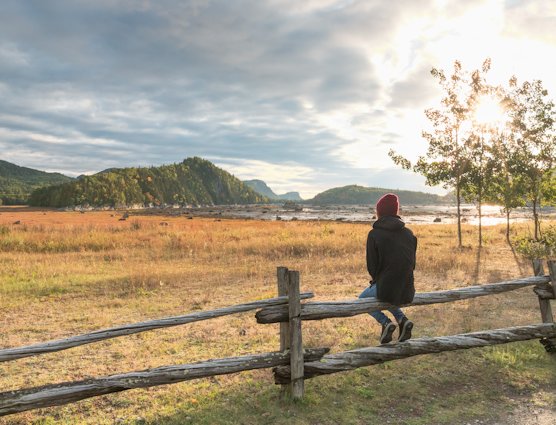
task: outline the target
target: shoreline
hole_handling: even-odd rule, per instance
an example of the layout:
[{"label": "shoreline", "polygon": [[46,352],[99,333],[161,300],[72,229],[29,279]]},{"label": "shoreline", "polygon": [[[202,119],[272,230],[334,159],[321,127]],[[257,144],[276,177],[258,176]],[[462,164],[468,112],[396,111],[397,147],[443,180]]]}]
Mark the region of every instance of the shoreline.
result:
[{"label": "shoreline", "polygon": [[[124,208],[118,209],[105,207],[99,208],[88,207],[62,208],[33,207],[24,205],[14,206],[0,206],[0,214],[35,213],[75,212],[81,214],[100,212],[109,212],[117,216],[125,215],[129,217],[151,216],[168,217],[230,219],[269,221],[347,222],[351,223],[370,224],[376,220],[374,208],[368,205],[332,205],[328,206],[300,205],[256,204],[258,205],[227,205],[188,207],[181,207],[171,206],[148,208]],[[409,225],[430,224],[453,224],[457,222],[456,205],[408,205],[403,207],[400,214],[403,220]],[[497,206],[483,205],[482,226],[491,226],[506,223],[506,216],[501,211],[501,207]],[[478,214],[474,205],[465,204],[461,206],[462,216],[462,224],[478,225]],[[532,213],[527,207],[514,210],[509,218],[511,223],[524,222],[532,220]],[[556,220],[556,207],[544,207],[541,214],[543,220]]]}]

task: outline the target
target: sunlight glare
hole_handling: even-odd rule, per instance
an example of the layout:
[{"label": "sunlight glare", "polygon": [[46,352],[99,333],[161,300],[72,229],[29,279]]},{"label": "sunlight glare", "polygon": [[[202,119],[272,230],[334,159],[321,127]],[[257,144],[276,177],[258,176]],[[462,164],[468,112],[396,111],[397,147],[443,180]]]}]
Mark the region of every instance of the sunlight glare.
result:
[{"label": "sunlight glare", "polygon": [[475,111],[475,119],[479,124],[494,127],[499,126],[504,120],[504,112],[498,100],[490,96],[484,96],[479,99],[477,107]]}]

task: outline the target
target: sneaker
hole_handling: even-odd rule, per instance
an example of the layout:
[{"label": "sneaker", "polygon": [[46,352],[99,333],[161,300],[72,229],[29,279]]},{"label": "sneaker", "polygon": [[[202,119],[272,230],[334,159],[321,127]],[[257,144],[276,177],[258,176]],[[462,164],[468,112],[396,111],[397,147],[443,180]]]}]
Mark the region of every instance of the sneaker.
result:
[{"label": "sneaker", "polygon": [[389,324],[383,325],[382,326],[382,330],[380,338],[380,344],[384,344],[388,343],[392,341],[392,336],[396,328],[395,324],[391,322],[387,323]]},{"label": "sneaker", "polygon": [[405,316],[399,324],[399,336],[398,341],[401,342],[405,341],[410,339],[412,335],[413,322],[408,319]]}]

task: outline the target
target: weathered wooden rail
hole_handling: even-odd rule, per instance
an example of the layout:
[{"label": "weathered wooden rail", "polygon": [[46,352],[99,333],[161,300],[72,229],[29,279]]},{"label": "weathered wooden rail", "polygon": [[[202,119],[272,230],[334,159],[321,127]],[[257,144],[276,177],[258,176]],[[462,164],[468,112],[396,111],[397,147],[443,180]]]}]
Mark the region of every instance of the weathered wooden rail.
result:
[{"label": "weathered wooden rail", "polygon": [[[450,290],[420,293],[416,294],[412,303],[405,304],[400,307],[415,306],[450,302],[497,294],[518,289],[529,286],[536,286],[550,297],[550,278],[546,276],[535,276],[526,278],[490,284],[472,286]],[[375,311],[384,310],[392,307],[389,303],[382,302],[375,298],[328,302],[312,302],[301,304],[301,320],[319,320],[328,318],[349,317]],[[288,321],[288,305],[278,305],[271,307],[266,307],[256,313],[257,322],[263,324],[283,322]]]},{"label": "weathered wooden rail", "polygon": [[301,305],[301,300],[312,298],[313,293],[300,293],[299,272],[278,267],[278,297],[207,311],[113,327],[67,338],[21,347],[0,349],[0,363],[62,350],[111,338],[199,321],[257,309],[256,317],[259,323],[280,323],[280,352],[275,352],[217,359],[191,364],[175,365],[75,382],[68,382],[0,393],[0,416],[21,412],[33,409],[70,403],[90,397],[133,389],[168,384],[206,377],[264,368],[274,368],[275,383],[282,385],[282,393],[290,395],[294,399],[302,398],[304,393],[304,380],[320,375],[334,373],[419,355],[480,347],[539,338],[548,352],[556,352],[556,333],[550,300],[555,299],[556,273],[556,261],[548,261],[550,276],[544,276],[542,262],[534,261],[535,276],[521,279],[435,292],[418,293],[412,303],[405,306],[415,306],[451,302],[507,292],[532,285],[538,298],[543,324],[482,331],[457,335],[415,339],[403,342],[328,354],[329,348],[303,349],[302,321],[351,316],[386,309],[391,306],[375,299],[332,302],[308,302]]},{"label": "weathered wooden rail", "polygon": [[[63,383],[3,393],[0,394],[0,416],[38,408],[65,404],[96,396],[123,391],[136,388],[143,388],[186,381],[200,378],[227,374],[288,364],[290,360],[288,352],[274,352],[247,356],[225,358],[190,364],[167,366],[136,372],[127,373],[80,381]],[[306,351],[303,360],[309,362],[319,360],[329,349],[311,349]]]},{"label": "weathered wooden rail", "polygon": [[[0,350],[0,362],[4,362],[26,357],[69,349],[78,346],[127,335],[186,324],[259,309],[264,307],[282,304],[286,304],[289,299],[285,296],[279,297],[226,307],[208,311],[195,312],[186,315],[176,316],[130,324],[109,328],[67,338],[56,340],[20,347]],[[311,293],[304,293],[299,295],[301,299],[306,299],[315,296]]]},{"label": "weathered wooden rail", "polygon": [[[325,355],[317,361],[304,364],[304,380],[320,375],[352,370],[358,368],[419,355],[474,348],[540,338],[556,338],[556,327],[552,324],[533,325],[477,332],[448,336],[417,339],[409,340],[402,343],[389,344],[352,350],[334,354]],[[279,366],[274,369],[276,384],[286,384],[290,382],[291,371],[289,366]]]}]

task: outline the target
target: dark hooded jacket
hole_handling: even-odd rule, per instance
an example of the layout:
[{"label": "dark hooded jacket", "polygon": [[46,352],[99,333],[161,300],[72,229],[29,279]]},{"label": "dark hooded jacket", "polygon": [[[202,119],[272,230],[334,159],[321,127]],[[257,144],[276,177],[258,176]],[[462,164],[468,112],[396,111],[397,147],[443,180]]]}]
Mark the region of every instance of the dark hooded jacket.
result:
[{"label": "dark hooded jacket", "polygon": [[372,283],[377,285],[377,299],[395,305],[400,305],[412,302],[415,292],[413,271],[415,267],[416,257],[417,239],[410,229],[406,228],[404,223],[399,216],[385,216],[380,218],[373,224],[373,228],[368,235],[366,250],[367,269],[372,278]]}]

